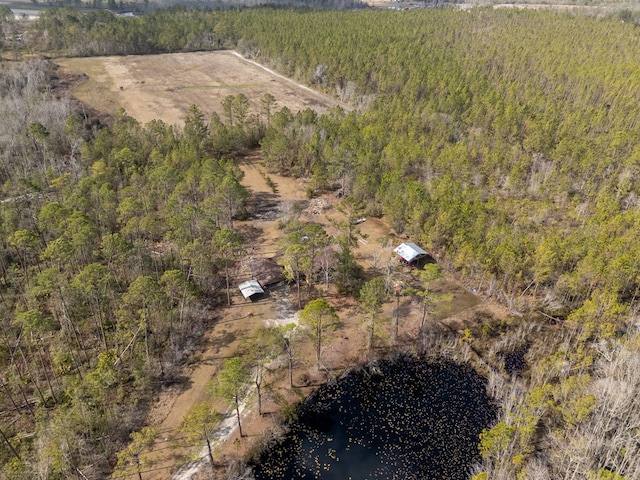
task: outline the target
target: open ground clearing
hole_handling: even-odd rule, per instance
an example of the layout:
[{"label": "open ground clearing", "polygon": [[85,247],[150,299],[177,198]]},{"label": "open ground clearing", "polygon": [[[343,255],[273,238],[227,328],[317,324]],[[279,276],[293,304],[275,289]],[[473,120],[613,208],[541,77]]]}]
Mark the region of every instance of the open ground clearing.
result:
[{"label": "open ground clearing", "polygon": [[171,125],[182,123],[190,105],[197,104],[206,115],[216,111],[223,118],[222,101],[227,95],[245,94],[249,100],[252,111],[258,114],[261,110],[260,101],[264,94],[271,93],[276,99],[276,109],[287,106],[293,113],[309,107],[321,112],[340,104],[336,100],[298,84],[231,51],[219,51],[139,56],[129,56],[56,59],[64,72],[85,73],[89,79],[73,91],[75,97],[102,112],[113,113],[120,107],[143,124],[155,119],[160,119]]},{"label": "open ground clearing", "polygon": [[[89,80],[74,89],[73,95],[94,109],[111,113],[121,106],[132,116],[143,122],[160,119],[170,124],[181,124],[191,104],[197,104],[203,112],[221,111],[220,102],[226,96],[244,92],[257,112],[261,96],[269,92],[277,98],[277,107],[287,106],[293,111],[308,107],[323,111],[337,104],[335,100],[293,83],[238,57],[231,52],[216,52],[130,57],[66,59],[58,61],[68,73],[86,72]],[[190,379],[183,385],[168,389],[160,395],[148,418],[148,423],[158,428],[161,436],[149,456],[154,463],[144,469],[144,480],[157,480],[171,478],[188,453],[180,444],[178,430],[186,413],[198,402],[212,400],[206,388],[224,361],[233,355],[250,332],[261,325],[294,320],[294,294],[281,287],[257,303],[247,301],[235,290],[232,307],[220,309],[207,319],[208,331],[201,354],[194,359],[185,375]],[[272,257],[276,253],[281,235],[278,224],[292,204],[298,203],[303,207],[302,218],[325,225],[330,236],[339,234],[332,220],[345,220],[335,208],[338,200],[330,194],[308,201],[304,180],[270,175],[277,188],[276,194],[266,182],[258,154],[243,159],[241,166],[245,173],[243,184],[252,192],[251,219],[235,225],[247,240],[247,251],[254,256]],[[342,323],[331,342],[325,345],[323,354],[326,370],[339,372],[366,359],[366,328],[356,302],[326,291],[326,298],[337,307]],[[358,227],[366,235],[359,243],[355,256],[367,272],[381,271],[390,265],[397,279],[411,278],[410,273],[399,266],[391,251],[400,240],[381,219],[368,219]],[[453,294],[453,299],[439,319],[453,329],[459,330],[483,316],[502,316],[507,314],[500,307],[476,296],[450,279],[442,283],[439,288]],[[317,371],[313,357],[313,345],[307,344],[301,347],[295,375],[297,380],[304,379],[305,386],[290,391],[284,371],[267,380],[273,393],[266,401],[265,410],[274,412],[278,406],[275,399],[278,395],[295,402],[311,391],[313,385],[326,381],[326,373]],[[228,441],[215,450],[219,461],[240,454],[264,434],[273,430],[276,424],[275,415],[259,416],[249,409],[245,413],[245,427],[250,437],[236,443],[237,433],[230,428],[221,430],[221,438]],[[399,304],[401,313],[400,342],[411,342],[418,330],[420,319],[420,306],[403,297]],[[390,323],[379,334],[375,344],[382,346],[389,344]],[[395,301],[386,303],[384,315],[391,317],[396,306]],[[177,479],[193,478],[195,468]],[[225,405],[215,404],[219,411],[225,411]],[[204,479],[208,466],[200,470]]]}]

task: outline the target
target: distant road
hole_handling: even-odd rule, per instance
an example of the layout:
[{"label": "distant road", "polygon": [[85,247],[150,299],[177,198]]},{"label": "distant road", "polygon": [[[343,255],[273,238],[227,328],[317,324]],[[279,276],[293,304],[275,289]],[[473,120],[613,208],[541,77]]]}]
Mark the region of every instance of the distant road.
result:
[{"label": "distant road", "polygon": [[[16,18],[24,18],[33,19],[37,18],[42,11],[53,8],[61,8],[57,5],[50,5],[42,3],[25,2],[17,1],[0,1],[0,5],[6,5],[10,7]],[[92,8],[85,8],[69,7],[75,9],[88,11],[89,10],[95,10]]]},{"label": "distant road", "polygon": [[6,5],[10,7],[16,18],[24,18],[35,19],[39,15],[41,11],[47,8],[52,8],[51,6],[41,5],[43,6],[37,5],[31,2],[14,2],[0,1],[0,5]]},{"label": "distant road", "polygon": [[[494,6],[492,8],[533,9],[551,9],[563,11],[578,10],[590,10],[594,11],[601,10],[607,10],[617,5],[614,3],[607,3],[606,1],[597,6],[574,4],[552,3],[497,3],[491,2],[463,3],[453,4],[456,8],[464,10],[476,7]],[[18,1],[14,2],[0,1],[0,5],[8,5],[11,9],[17,18],[24,18],[35,19],[44,10],[50,8],[57,8],[57,6],[42,4],[35,4],[32,2],[22,2]],[[425,7],[425,3],[418,0],[364,0],[370,7],[379,8],[388,8],[401,10]]]}]

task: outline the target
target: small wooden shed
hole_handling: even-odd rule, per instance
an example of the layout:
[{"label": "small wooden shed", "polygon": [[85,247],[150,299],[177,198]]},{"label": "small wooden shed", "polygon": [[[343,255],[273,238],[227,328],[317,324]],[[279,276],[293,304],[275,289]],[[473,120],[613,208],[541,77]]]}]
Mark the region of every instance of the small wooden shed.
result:
[{"label": "small wooden shed", "polygon": [[248,262],[251,276],[259,282],[262,287],[267,287],[285,280],[283,268],[274,258],[251,257]]}]

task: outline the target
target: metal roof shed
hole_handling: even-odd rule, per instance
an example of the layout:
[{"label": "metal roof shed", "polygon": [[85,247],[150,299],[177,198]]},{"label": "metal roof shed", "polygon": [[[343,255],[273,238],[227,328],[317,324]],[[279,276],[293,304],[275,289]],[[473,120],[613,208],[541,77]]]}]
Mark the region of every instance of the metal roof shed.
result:
[{"label": "metal roof shed", "polygon": [[403,243],[394,249],[394,253],[398,254],[405,262],[410,263],[424,256],[428,255],[427,252],[415,244],[410,242],[405,242],[407,243]]},{"label": "metal roof shed", "polygon": [[265,293],[263,288],[257,280],[249,280],[240,284],[239,287],[240,290],[245,299],[252,299],[256,295],[261,295]]}]

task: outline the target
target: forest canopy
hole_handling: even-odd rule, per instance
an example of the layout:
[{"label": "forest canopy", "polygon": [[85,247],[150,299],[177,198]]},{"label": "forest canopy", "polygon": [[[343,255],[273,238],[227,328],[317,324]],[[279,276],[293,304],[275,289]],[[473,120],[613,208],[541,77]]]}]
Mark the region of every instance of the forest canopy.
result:
[{"label": "forest canopy", "polygon": [[271,170],[309,178],[318,190],[338,185],[370,206],[369,215],[383,215],[396,231],[413,235],[453,266],[475,277],[495,279],[495,290],[514,300],[526,289],[545,288],[547,308],[558,313],[607,291],[622,303],[635,301],[638,282],[633,272],[638,267],[635,236],[639,190],[638,107],[640,87],[637,59],[640,48],[636,27],[617,18],[600,19],[554,12],[435,9],[404,12],[372,11],[347,12],[269,9],[202,12],[177,8],[134,19],[108,17],[105,13],[82,14],[67,10],[46,12],[33,27],[34,48],[77,55],[167,52],[216,48],[234,48],[293,77],[362,107],[348,114],[276,116],[262,139],[263,154]]},{"label": "forest canopy", "polygon": [[[267,122],[248,114],[237,124],[206,116],[193,105],[183,130],[155,121],[143,126],[120,110],[109,128],[88,128],[66,100],[57,98],[49,89],[50,65],[36,60],[16,68],[0,63],[1,123],[2,180],[0,277],[3,296],[4,359],[13,359],[19,348],[24,360],[8,363],[5,391],[17,410],[30,410],[31,401],[19,405],[16,399],[33,395],[41,406],[59,406],[47,419],[28,413],[42,443],[64,431],[64,440],[39,450],[26,442],[0,443],[6,470],[27,476],[33,473],[22,457],[37,451],[33,464],[62,478],[79,465],[94,464],[106,470],[100,437],[111,421],[131,415],[128,405],[148,397],[152,380],[169,377],[199,331],[185,327],[193,298],[208,299],[221,288],[219,271],[227,255],[210,240],[244,213],[246,195],[234,155],[257,146],[270,172],[308,178],[309,196],[335,189],[367,208],[367,215],[382,216],[397,233],[410,235],[432,252],[447,270],[458,272],[520,313],[537,310],[579,328],[580,334],[565,343],[568,358],[587,375],[593,365],[621,373],[619,362],[594,361],[589,347],[630,357],[634,344],[606,344],[627,332],[629,318],[636,313],[640,278],[639,208],[640,192],[639,102],[640,98],[640,39],[636,25],[613,18],[594,18],[555,12],[435,9],[407,11],[323,11],[264,8],[229,11],[202,11],[176,7],[135,18],[116,17],[105,11],[48,10],[32,25],[27,42],[31,50],[52,55],[121,55],[231,48],[354,105],[351,111],[335,109],[322,116],[308,109],[296,114],[284,109],[273,113]],[[589,378],[577,375],[565,390],[541,382],[521,406],[484,440],[485,456],[507,464],[496,447],[505,439],[519,442],[520,467],[529,457],[535,437],[514,435],[546,415],[547,425],[577,428],[593,409]],[[544,375],[569,381],[556,365],[545,365]],[[561,397],[575,402],[571,413],[559,408]],[[124,427],[113,435],[123,443],[128,432]]]}]

